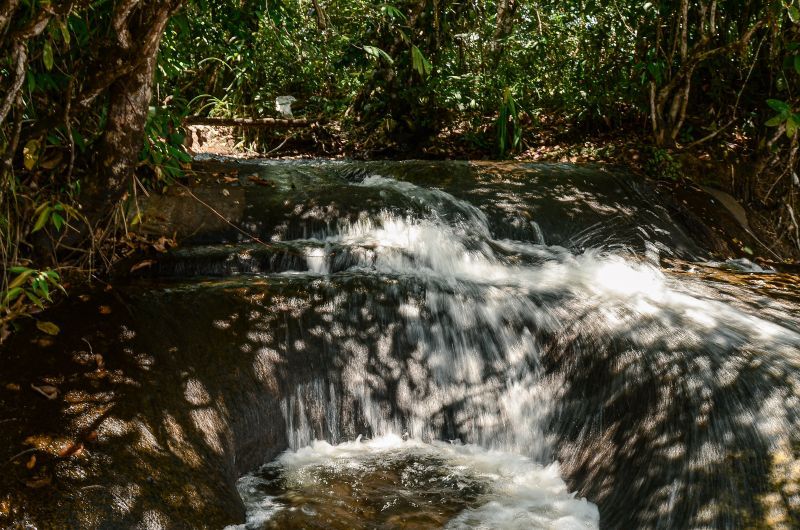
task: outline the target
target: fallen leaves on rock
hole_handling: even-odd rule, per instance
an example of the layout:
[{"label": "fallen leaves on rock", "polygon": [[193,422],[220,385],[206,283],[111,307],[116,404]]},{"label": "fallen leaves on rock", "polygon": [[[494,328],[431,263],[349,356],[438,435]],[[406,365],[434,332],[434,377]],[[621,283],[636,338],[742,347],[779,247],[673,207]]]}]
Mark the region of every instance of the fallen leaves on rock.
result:
[{"label": "fallen leaves on rock", "polygon": [[30,488],[37,489],[48,486],[52,483],[52,477],[48,476],[44,476],[40,477],[35,477],[25,480],[25,485]]},{"label": "fallen leaves on rock", "polygon": [[134,272],[141,269],[148,267],[150,267],[158,262],[154,261],[156,260],[149,259],[148,260],[144,260],[137,263],[131,267],[129,272],[133,273]]},{"label": "fallen leaves on rock", "polygon": [[51,385],[42,385],[38,386],[31,383],[31,388],[48,399],[53,400],[57,398],[59,393],[59,389]]},{"label": "fallen leaves on rock", "polygon": [[81,455],[84,449],[84,443],[78,442],[76,443],[72,443],[64,447],[59,451],[58,456],[62,458],[66,458],[71,456],[75,456],[77,457]]},{"label": "fallen leaves on rock", "polygon": [[258,175],[251,175],[247,177],[249,181],[257,185],[264,186],[272,186],[274,185],[271,181],[260,178]]}]

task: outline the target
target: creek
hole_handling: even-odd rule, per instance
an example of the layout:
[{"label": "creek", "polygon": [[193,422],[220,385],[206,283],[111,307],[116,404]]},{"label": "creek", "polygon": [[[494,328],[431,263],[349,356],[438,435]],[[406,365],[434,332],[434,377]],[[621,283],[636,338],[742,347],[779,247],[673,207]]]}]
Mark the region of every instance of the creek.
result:
[{"label": "creek", "polygon": [[[75,458],[52,457],[49,471],[58,487],[12,493],[17,522],[65,521],[86,526],[281,528],[720,528],[796,526],[800,520],[800,294],[797,277],[714,255],[710,243],[647,184],[621,170],[563,165],[402,162],[219,162],[230,182],[199,185],[188,196],[154,198],[145,210],[145,227],[175,226],[183,243],[113,282],[53,310],[47,317],[63,329],[55,341],[30,332],[13,338],[6,353],[14,381],[40,383],[50,376],[64,397],[51,402],[1,391],[9,428],[0,440],[13,455],[31,433],[63,430],[62,439],[92,438]],[[28,472],[17,464],[15,480]]]}]

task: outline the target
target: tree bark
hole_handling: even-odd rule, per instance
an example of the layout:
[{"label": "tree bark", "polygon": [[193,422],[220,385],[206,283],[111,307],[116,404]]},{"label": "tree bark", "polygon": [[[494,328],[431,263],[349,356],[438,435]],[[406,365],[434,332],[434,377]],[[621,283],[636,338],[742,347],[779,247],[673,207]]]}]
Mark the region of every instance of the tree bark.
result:
[{"label": "tree bark", "polygon": [[[107,89],[109,94],[107,124],[98,149],[98,166],[93,178],[87,180],[82,198],[85,212],[91,223],[102,219],[124,194],[136,168],[144,139],[145,126],[153,91],[153,83],[160,41],[170,17],[181,7],[183,0],[164,0],[143,4],[129,0],[119,3],[114,25],[119,34],[127,35],[116,41],[109,49],[105,55],[117,58],[110,63],[120,65],[119,69],[99,78],[90,93],[82,98],[84,104],[98,93]],[[123,58],[136,57],[134,61],[124,64]]]}]

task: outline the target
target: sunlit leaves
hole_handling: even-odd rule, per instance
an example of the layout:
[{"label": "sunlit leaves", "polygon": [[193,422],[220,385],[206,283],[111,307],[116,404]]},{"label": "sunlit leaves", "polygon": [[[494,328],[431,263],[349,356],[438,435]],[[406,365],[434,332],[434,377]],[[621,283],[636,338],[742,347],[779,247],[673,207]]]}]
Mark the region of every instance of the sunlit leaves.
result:
[{"label": "sunlit leaves", "polygon": [[23,161],[24,167],[28,170],[32,170],[35,166],[39,158],[40,154],[41,145],[40,141],[36,139],[32,139],[27,142],[23,149]]},{"label": "sunlit leaves", "polygon": [[384,59],[388,63],[393,65],[394,61],[388,53],[378,47],[365,45],[363,50],[370,56],[380,59],[380,58]]},{"label": "sunlit leaves", "polygon": [[412,64],[413,69],[423,78],[429,76],[432,70],[432,65],[422,53],[418,47],[414,45],[411,46]]},{"label": "sunlit leaves", "polygon": [[53,289],[64,291],[59,273],[51,269],[43,270],[37,270],[29,267],[19,266],[9,267],[8,272],[12,275],[6,290],[0,293],[0,309],[7,308],[14,302],[19,303],[20,298],[34,304],[38,307],[44,307],[44,302],[52,301],[51,294]]},{"label": "sunlit leaves", "polygon": [[50,41],[46,40],[43,48],[42,57],[43,63],[47,71],[52,70],[54,63],[53,49]]},{"label": "sunlit leaves", "polygon": [[793,138],[800,127],[800,115],[793,113],[790,106],[786,102],[775,99],[768,99],[767,104],[770,108],[779,113],[764,123],[769,127],[776,127],[785,124],[787,138]]}]

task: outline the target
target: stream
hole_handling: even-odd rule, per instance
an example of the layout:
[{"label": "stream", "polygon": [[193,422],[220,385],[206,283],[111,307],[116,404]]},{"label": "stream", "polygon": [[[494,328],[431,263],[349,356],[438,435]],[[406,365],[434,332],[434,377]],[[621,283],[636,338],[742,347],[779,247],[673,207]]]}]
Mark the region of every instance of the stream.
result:
[{"label": "stream", "polygon": [[[638,178],[613,169],[562,165],[401,162],[220,162],[228,181],[199,184],[191,197],[152,199],[143,226],[174,224],[182,245],[136,265],[106,288],[54,309],[48,317],[63,329],[57,342],[16,336],[7,350],[26,384],[52,375],[65,400],[50,402],[0,394],[15,421],[1,440],[16,453],[32,430],[51,431],[54,414],[72,438],[90,429],[97,436],[76,459],[55,458],[49,471],[62,490],[53,506],[36,508],[44,493],[20,493],[17,522],[70,521],[88,527],[342,528],[687,528],[796,527],[800,520],[800,278],[712,254],[709,242],[676,218],[676,210]],[[81,358],[103,352],[103,367]],[[21,368],[32,355],[42,360],[36,368]]]}]

